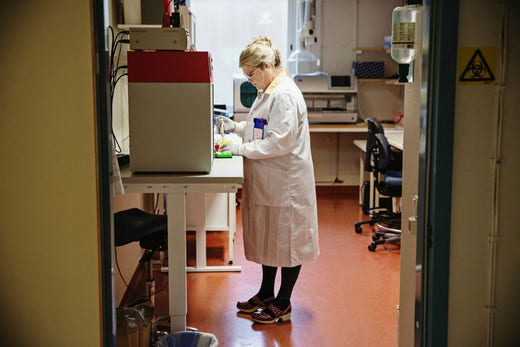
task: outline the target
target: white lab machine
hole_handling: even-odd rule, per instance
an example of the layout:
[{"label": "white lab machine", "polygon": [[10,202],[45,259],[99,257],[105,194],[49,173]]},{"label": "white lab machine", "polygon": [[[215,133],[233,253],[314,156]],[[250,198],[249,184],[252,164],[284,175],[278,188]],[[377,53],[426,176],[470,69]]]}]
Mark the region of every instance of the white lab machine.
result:
[{"label": "white lab machine", "polygon": [[191,46],[191,39],[188,32],[185,28],[161,27],[129,27],[130,50],[176,50],[183,51],[188,50]]},{"label": "white lab machine", "polygon": [[128,51],[129,130],[130,142],[130,169],[135,172],[210,172],[213,161],[213,85],[211,55],[207,52],[159,51]]},{"label": "white lab machine", "polygon": [[358,118],[357,109],[357,92],[356,83],[352,83],[350,75],[332,75],[322,72],[314,73],[295,75],[294,80],[300,89],[304,97],[307,106],[309,123],[356,123]]},{"label": "white lab machine", "polygon": [[234,120],[237,121],[245,120],[250,109],[257,96],[257,90],[252,83],[249,82],[243,74],[233,74],[233,110]]}]

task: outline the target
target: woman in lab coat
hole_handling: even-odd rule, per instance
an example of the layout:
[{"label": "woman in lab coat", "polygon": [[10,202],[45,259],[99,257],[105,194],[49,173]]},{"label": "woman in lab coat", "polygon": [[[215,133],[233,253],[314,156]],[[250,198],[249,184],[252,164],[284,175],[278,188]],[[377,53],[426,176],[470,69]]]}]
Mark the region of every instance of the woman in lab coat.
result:
[{"label": "woman in lab coat", "polygon": [[[243,312],[251,313],[254,322],[269,323],[290,319],[291,311],[290,298],[302,264],[315,259],[319,255],[315,185],[306,105],[301,92],[281,64],[279,52],[265,36],[252,41],[241,53],[239,65],[248,79],[258,90],[258,95],[252,106],[246,121],[238,122],[222,117],[217,120],[218,129],[227,132],[234,132],[243,138],[243,143],[225,145],[223,149],[244,157],[244,182],[242,192],[242,211],[245,255],[247,259],[262,264],[262,282],[259,292],[247,301],[237,303],[237,308]],[[278,266],[282,268],[282,278],[278,295],[274,295],[275,278]]]}]

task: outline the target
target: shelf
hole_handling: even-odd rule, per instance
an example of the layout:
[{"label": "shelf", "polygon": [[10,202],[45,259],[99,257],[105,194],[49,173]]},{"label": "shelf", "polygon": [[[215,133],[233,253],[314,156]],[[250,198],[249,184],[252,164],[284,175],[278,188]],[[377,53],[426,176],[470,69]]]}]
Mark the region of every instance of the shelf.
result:
[{"label": "shelf", "polygon": [[355,50],[356,54],[360,54],[364,52],[381,52],[390,53],[390,48],[380,47],[357,47],[359,48],[354,48],[354,52]]},{"label": "shelf", "polygon": [[163,26],[159,24],[118,24],[117,27],[119,29],[124,30],[128,30],[131,28],[129,27],[136,28],[160,28]]},{"label": "shelf", "polygon": [[380,84],[397,85],[401,85],[401,83],[399,83],[397,79],[359,79],[358,77],[357,82],[360,83],[369,83]]}]

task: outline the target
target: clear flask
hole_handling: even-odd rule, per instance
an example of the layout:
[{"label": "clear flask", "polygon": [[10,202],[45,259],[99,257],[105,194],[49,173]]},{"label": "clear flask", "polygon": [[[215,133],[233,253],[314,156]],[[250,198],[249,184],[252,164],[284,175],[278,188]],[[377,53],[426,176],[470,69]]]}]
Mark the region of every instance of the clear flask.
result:
[{"label": "clear flask", "polygon": [[421,9],[421,5],[416,3],[420,1],[409,1],[410,4],[403,6],[397,7],[393,10],[392,17],[392,31],[391,54],[392,59],[401,64],[409,64],[415,59],[417,50],[416,41],[418,30],[417,25]]}]

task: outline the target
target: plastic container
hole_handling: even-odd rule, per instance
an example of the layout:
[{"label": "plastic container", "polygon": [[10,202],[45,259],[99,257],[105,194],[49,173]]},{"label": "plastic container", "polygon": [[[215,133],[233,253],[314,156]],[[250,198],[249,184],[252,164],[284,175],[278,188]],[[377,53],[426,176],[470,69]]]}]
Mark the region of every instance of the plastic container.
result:
[{"label": "plastic container", "polygon": [[213,334],[194,331],[183,331],[168,335],[167,335],[159,339],[155,347],[190,347],[194,346],[201,347],[218,347],[218,340]]},{"label": "plastic container", "polygon": [[289,71],[291,75],[295,75],[311,73],[318,71],[320,65],[320,61],[311,50],[297,50],[291,54],[288,58],[287,62]]},{"label": "plastic container", "polygon": [[190,347],[194,346],[201,347],[218,347],[218,340],[215,335],[210,333],[200,332],[193,328],[188,328],[188,331],[171,332],[171,316],[164,316],[156,319],[154,324],[155,336],[155,347]]},{"label": "plastic container", "polygon": [[416,57],[418,47],[416,47],[418,39],[419,28],[417,27],[422,11],[421,0],[409,0],[405,6],[396,7],[392,13],[391,58],[399,64],[398,70],[399,82],[408,82],[409,66]]},{"label": "plastic container", "polygon": [[414,5],[409,5],[397,7],[393,10],[392,17],[392,31],[391,56],[398,64],[408,64],[414,60],[416,56],[416,36],[417,30],[416,26],[420,12],[421,5],[412,4]]}]

